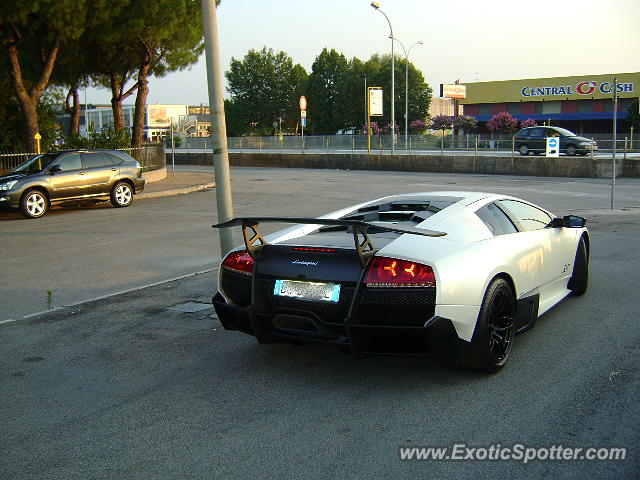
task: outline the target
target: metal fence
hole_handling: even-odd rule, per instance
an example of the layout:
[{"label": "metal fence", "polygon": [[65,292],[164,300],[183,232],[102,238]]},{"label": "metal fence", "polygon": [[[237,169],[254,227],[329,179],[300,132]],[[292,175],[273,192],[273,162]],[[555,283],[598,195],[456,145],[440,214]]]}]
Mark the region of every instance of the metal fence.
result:
[{"label": "metal fence", "polygon": [[[130,155],[134,158],[141,164],[143,172],[164,168],[166,165],[165,147],[163,143],[145,144],[143,147],[135,148],[118,149]],[[8,173],[37,154],[35,153],[24,153],[8,152],[6,153],[0,153],[0,174]]]},{"label": "metal fence", "polygon": [[[339,152],[368,150],[368,139],[366,135],[334,135],[332,136],[296,136],[232,137],[228,138],[228,148],[233,151],[245,152],[276,151],[314,151]],[[402,152],[413,152],[441,150],[458,150],[463,151],[492,150],[513,151],[513,136],[508,134],[470,134],[460,135],[456,138],[452,135],[426,134],[424,135],[396,136],[395,150]],[[212,148],[212,139],[205,137],[186,137],[176,149],[181,152],[195,150],[207,150]],[[391,149],[392,135],[371,135],[371,152],[387,152]],[[640,150],[640,139],[618,135],[616,147],[618,151],[632,151],[636,152]],[[595,139],[598,143],[599,151],[611,151],[613,144],[612,134],[584,134],[586,138]]]}]

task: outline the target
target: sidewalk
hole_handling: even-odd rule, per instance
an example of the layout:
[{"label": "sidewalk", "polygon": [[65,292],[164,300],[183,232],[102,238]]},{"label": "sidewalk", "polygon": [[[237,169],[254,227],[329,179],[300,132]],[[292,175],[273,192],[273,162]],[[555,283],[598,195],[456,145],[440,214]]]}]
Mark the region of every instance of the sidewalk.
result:
[{"label": "sidewalk", "polygon": [[213,188],[215,188],[214,176],[213,172],[203,172],[177,171],[173,174],[168,167],[167,176],[165,179],[146,184],[143,193],[136,195],[136,199],[145,199],[162,197],[183,194]]}]

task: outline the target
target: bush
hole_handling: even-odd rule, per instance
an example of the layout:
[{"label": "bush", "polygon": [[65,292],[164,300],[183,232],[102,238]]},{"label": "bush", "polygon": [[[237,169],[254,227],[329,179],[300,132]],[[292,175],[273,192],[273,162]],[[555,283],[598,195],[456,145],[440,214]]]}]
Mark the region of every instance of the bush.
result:
[{"label": "bush", "polygon": [[431,128],[434,130],[443,130],[452,128],[453,124],[453,118],[449,116],[441,115],[435,115],[431,120]]},{"label": "bush", "polygon": [[64,143],[59,147],[65,149],[80,149],[84,148],[93,149],[119,149],[130,148],[131,144],[131,135],[127,128],[117,132],[112,128],[99,132],[90,132],[89,137],[85,137],[73,135],[69,135],[64,138]]},{"label": "bush", "polygon": [[491,117],[491,118],[487,123],[487,127],[490,131],[498,133],[513,133],[517,130],[518,126],[518,121],[511,116],[508,112],[499,112]]}]

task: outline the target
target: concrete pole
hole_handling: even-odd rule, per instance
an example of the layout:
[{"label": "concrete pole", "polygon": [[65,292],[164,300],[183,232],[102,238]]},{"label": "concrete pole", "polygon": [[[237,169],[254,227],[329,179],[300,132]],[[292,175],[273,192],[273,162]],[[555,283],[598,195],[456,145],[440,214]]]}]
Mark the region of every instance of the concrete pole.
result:
[{"label": "concrete pole", "polygon": [[615,198],[616,176],[616,154],[617,132],[617,103],[618,99],[617,92],[617,79],[618,78],[614,77],[613,82],[613,137],[612,160],[612,171],[611,192],[610,207],[612,211],[615,206]]},{"label": "concrete pole", "polygon": [[[214,169],[215,175],[218,222],[224,222],[233,218],[232,194],[231,189],[229,164],[223,94],[222,70],[218,39],[216,8],[215,0],[201,0],[201,4],[204,30],[208,88],[210,109]],[[219,229],[221,258],[234,247],[233,233],[230,228]]]}]

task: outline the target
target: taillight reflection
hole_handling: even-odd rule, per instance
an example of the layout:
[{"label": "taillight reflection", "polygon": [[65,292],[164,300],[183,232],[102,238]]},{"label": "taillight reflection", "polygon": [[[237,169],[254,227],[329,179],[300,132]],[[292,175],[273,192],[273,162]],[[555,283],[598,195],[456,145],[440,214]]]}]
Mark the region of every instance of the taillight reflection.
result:
[{"label": "taillight reflection", "polygon": [[248,274],[253,274],[254,260],[249,254],[246,250],[231,252],[225,259],[222,264],[223,268],[225,268],[237,272]]},{"label": "taillight reflection", "polygon": [[365,279],[365,283],[367,287],[435,287],[435,276],[431,267],[423,264],[397,259],[382,257],[374,257],[368,267]]}]

